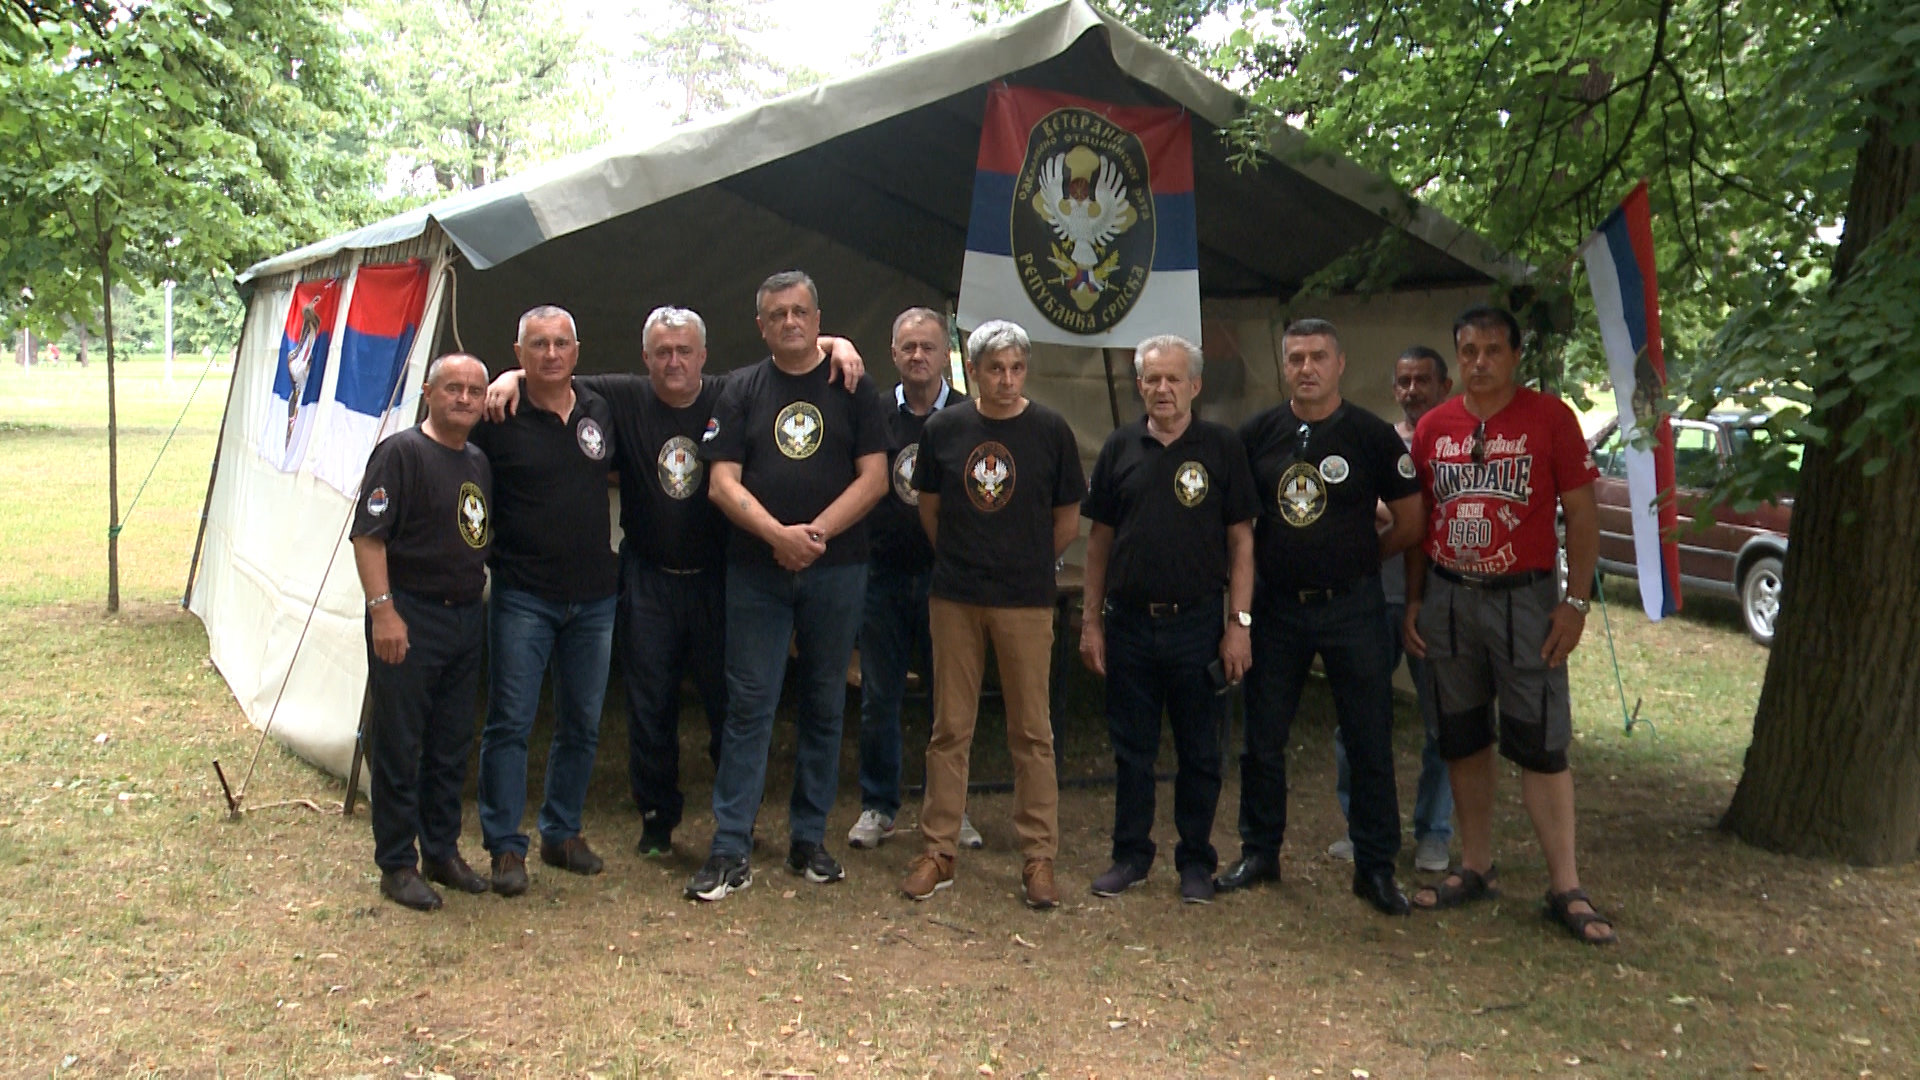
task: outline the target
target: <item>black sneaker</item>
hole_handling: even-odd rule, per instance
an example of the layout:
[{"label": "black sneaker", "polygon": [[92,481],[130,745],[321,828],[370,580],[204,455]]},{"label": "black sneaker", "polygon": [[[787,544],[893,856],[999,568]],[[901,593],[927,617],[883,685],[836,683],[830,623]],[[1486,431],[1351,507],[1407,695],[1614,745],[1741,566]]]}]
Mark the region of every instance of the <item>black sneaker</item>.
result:
[{"label": "black sneaker", "polygon": [[637,853],[644,857],[663,857],[672,855],[672,828],[661,825],[657,819],[651,818],[644,821],[642,833],[637,845]]},{"label": "black sneaker", "polygon": [[713,855],[692,877],[685,888],[686,898],[710,902],[720,900],[732,893],[749,887],[752,882],[752,870],[747,858]]},{"label": "black sneaker", "polygon": [[1091,892],[1098,897],[1111,898],[1145,881],[1148,875],[1147,870],[1124,862],[1116,862],[1106,871],[1094,879],[1091,885]]},{"label": "black sneaker", "polygon": [[1205,904],[1212,903],[1216,890],[1212,872],[1203,866],[1196,864],[1180,870],[1180,889],[1182,901],[1188,904]]},{"label": "black sneaker", "polygon": [[845,870],[821,845],[810,841],[792,840],[787,859],[787,867],[792,874],[804,876],[808,881],[817,884],[825,884],[839,881],[845,878]]}]

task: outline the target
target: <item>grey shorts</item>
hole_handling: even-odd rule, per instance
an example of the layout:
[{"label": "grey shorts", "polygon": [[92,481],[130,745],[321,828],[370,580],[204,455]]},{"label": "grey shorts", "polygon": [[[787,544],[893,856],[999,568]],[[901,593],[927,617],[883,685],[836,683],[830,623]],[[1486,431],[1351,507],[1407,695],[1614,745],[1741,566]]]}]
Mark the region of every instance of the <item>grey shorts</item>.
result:
[{"label": "grey shorts", "polygon": [[1500,754],[1527,770],[1542,773],[1565,772],[1572,727],[1567,667],[1550,668],[1540,655],[1553,611],[1561,601],[1558,580],[1551,574],[1532,584],[1501,590],[1469,588],[1431,574],[1416,626],[1426,645],[1430,686],[1438,714],[1439,753],[1445,760],[1465,759],[1498,741]]}]

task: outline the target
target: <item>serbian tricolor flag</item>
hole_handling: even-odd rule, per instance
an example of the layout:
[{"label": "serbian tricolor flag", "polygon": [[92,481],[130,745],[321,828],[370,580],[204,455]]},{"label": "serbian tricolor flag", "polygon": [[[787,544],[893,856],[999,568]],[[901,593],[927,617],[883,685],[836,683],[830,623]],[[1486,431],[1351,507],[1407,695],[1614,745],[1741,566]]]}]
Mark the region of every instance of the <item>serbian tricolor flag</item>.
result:
[{"label": "serbian tricolor flag", "polygon": [[325,381],[341,288],[337,277],[297,283],[287,314],[270,401],[260,435],[260,453],[280,471],[297,472],[304,458]]},{"label": "serbian tricolor flag", "polygon": [[401,264],[361,266],[355,275],[333,393],[322,407],[322,436],[314,455],[313,474],[351,497],[356,495],[368,457],[380,436],[388,412],[401,400],[407,362],[424,311],[430,274],[425,262],[416,260]]},{"label": "serbian tricolor flag", "polygon": [[1061,93],[998,84],[989,89],[978,156],[957,315],[959,324],[972,328],[995,318],[1022,324],[1033,340],[1081,346],[1130,348],[1148,336],[1172,333],[1199,342],[1201,330],[1191,128],[1188,114],[1181,108],[1116,106]]},{"label": "serbian tricolor flag", "polygon": [[[1583,251],[1616,401],[1626,466],[1638,578],[1645,612],[1655,622],[1681,608],[1675,496],[1674,441],[1669,417],[1657,408],[1664,397],[1665,373],[1647,185],[1643,180],[1585,243]],[[1650,447],[1644,433],[1650,426],[1653,436]]]}]

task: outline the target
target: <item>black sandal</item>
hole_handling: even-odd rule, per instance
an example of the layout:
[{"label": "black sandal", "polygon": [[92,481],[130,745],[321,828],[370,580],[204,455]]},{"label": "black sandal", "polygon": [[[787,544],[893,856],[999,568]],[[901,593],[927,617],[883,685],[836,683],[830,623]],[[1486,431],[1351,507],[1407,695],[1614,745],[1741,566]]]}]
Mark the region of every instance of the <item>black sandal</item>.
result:
[{"label": "black sandal", "polygon": [[[1613,929],[1613,921],[1601,914],[1583,889],[1576,888],[1559,894],[1548,891],[1543,918],[1560,923],[1574,937],[1584,943],[1597,946],[1617,944],[1618,938]],[[1595,924],[1605,925],[1608,931],[1604,936],[1591,937],[1586,934],[1586,928]],[[1571,910],[1571,903],[1585,901],[1592,910],[1588,912],[1575,912]]]},{"label": "black sandal", "polygon": [[[1439,911],[1459,907],[1480,900],[1498,898],[1497,867],[1491,866],[1484,875],[1465,866],[1455,866],[1440,881],[1423,886],[1416,893],[1412,906],[1414,910]],[[1431,891],[1434,897],[1434,903],[1424,905],[1418,902],[1418,896]],[[1451,884],[1452,879],[1458,879],[1458,884]]]}]

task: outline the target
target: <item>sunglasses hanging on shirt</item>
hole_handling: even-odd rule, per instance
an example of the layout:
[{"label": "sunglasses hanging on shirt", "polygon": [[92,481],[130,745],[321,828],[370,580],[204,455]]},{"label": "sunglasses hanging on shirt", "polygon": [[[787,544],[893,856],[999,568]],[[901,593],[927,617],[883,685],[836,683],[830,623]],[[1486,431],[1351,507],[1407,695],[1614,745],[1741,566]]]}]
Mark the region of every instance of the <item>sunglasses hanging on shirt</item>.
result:
[{"label": "sunglasses hanging on shirt", "polygon": [[1481,420],[1472,435],[1470,446],[1470,455],[1474,464],[1481,465],[1485,463],[1487,456],[1486,427],[1486,420]]}]

